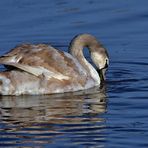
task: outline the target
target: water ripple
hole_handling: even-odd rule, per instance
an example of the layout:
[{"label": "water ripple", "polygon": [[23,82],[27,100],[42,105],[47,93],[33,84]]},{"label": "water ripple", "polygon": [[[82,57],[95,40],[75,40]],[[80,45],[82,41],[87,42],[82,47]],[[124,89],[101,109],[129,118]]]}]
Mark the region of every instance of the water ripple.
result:
[{"label": "water ripple", "polygon": [[[0,100],[1,108],[1,127],[0,131],[2,144],[4,146],[17,146],[22,145],[29,146],[36,143],[40,145],[50,143],[49,141],[54,142],[55,137],[58,137],[55,139],[60,141],[64,140],[71,140],[75,143],[81,143],[85,144],[89,142],[85,139],[93,139],[92,144],[104,138],[103,132],[105,127],[104,123],[105,119],[97,117],[98,115],[104,113],[106,109],[106,96],[104,90],[100,92],[95,89],[93,90],[89,94],[85,92],[79,92],[75,94],[56,95],[46,96],[26,96],[16,97],[12,96],[4,97],[1,96]],[[66,139],[64,137],[68,135]]]}]

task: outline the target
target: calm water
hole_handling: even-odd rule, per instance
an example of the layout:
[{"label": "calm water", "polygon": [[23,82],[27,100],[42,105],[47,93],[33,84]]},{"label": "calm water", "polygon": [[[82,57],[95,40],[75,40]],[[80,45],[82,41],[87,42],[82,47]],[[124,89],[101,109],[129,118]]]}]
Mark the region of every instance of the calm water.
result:
[{"label": "calm water", "polygon": [[148,0],[129,0],[125,1],[121,0],[61,0],[11,0],[0,0],[0,53],[1,55],[18,44],[29,42],[34,43],[49,43],[63,50],[67,51],[68,45],[71,39],[77,34],[86,32],[95,35],[108,49],[110,57],[110,66],[107,75],[107,80],[106,84],[102,90],[94,89],[72,94],[43,96],[0,97],[0,146],[5,147],[78,147],[130,148],[143,148],[148,147],[148,76],[147,72],[148,66],[148,8]]}]

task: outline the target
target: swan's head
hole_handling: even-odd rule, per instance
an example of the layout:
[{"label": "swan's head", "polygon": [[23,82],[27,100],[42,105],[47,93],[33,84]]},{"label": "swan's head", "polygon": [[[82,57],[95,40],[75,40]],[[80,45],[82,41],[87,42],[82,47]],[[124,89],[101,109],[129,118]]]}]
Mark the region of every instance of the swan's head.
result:
[{"label": "swan's head", "polygon": [[84,59],[83,50],[84,47],[87,47],[89,50],[91,54],[91,58],[95,65],[96,65],[97,69],[98,72],[101,79],[101,81],[105,80],[105,73],[109,63],[109,59],[107,51],[97,39],[93,36],[89,34],[81,34],[77,36],[71,41],[71,42],[69,50],[71,54],[75,57],[79,59],[80,63],[86,65],[84,61],[86,61],[81,59]]},{"label": "swan's head", "polygon": [[103,81],[105,80],[105,73],[108,67],[109,63],[109,57],[107,51],[104,47],[100,45],[101,46],[95,47],[94,48],[91,53],[91,56],[92,60],[96,66],[97,68],[97,72],[98,72],[102,82]]}]

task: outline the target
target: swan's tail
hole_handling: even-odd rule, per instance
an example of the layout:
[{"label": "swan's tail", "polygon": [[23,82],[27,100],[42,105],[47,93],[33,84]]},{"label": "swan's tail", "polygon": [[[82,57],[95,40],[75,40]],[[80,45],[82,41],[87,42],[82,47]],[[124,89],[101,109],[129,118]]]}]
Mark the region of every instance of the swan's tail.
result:
[{"label": "swan's tail", "polygon": [[12,91],[11,86],[11,80],[10,80],[8,76],[7,78],[7,74],[6,76],[3,72],[1,73],[0,74],[0,95],[10,95],[11,91]]}]

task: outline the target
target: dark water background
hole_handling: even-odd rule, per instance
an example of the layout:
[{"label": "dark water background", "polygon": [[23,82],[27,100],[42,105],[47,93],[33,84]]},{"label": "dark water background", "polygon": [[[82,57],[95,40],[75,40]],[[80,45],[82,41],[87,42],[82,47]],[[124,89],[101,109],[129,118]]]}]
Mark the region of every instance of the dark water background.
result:
[{"label": "dark water background", "polygon": [[25,43],[49,43],[63,50],[67,51],[68,45],[71,39],[76,35],[80,33],[90,33],[96,36],[105,46],[108,49],[110,57],[110,66],[107,75],[107,85],[101,90],[89,90],[85,92],[62,95],[17,97],[0,97],[0,146],[3,147],[74,147],[85,147],[126,148],[148,148],[148,74],[147,72],[148,66],[148,1],[146,0],[66,0],[2,0],[0,2],[0,54],[5,53],[18,44]]}]

